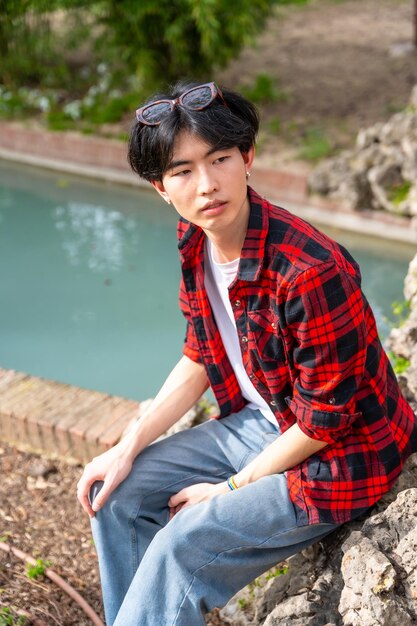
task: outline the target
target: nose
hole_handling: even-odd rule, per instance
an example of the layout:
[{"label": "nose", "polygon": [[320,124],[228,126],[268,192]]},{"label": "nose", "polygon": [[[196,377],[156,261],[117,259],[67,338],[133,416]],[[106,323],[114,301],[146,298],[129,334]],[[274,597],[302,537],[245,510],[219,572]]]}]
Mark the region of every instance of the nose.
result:
[{"label": "nose", "polygon": [[218,190],[218,182],[216,177],[212,169],[207,167],[203,167],[199,170],[198,187],[198,194],[204,196],[209,195],[213,193]]}]

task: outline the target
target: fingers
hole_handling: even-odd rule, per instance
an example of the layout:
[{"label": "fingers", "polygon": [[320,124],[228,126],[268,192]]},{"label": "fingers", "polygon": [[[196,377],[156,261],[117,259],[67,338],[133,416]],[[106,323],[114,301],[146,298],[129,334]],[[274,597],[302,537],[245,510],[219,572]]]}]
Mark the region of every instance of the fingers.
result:
[{"label": "fingers", "polygon": [[105,480],[102,487],[99,492],[95,496],[92,502],[92,510],[95,512],[99,511],[104,505],[113,489],[114,489],[114,485],[107,480]]},{"label": "fingers", "polygon": [[81,479],[77,486],[77,498],[81,505],[83,509],[87,514],[90,518],[94,517],[94,511],[92,508],[89,497],[90,490],[91,486],[95,481],[89,482],[84,481]]},{"label": "fingers", "polygon": [[168,502],[168,506],[170,507],[174,507],[174,508],[179,504],[185,502],[188,498],[188,488],[184,488],[176,494],[172,495],[169,500]]},{"label": "fingers", "polygon": [[169,520],[170,520],[183,508],[188,505],[185,503],[178,505],[175,507],[169,507]]},{"label": "fingers", "polygon": [[85,469],[83,474],[77,485],[77,498],[84,510],[90,518],[94,517],[95,513],[98,509],[93,506],[97,498],[97,494],[100,493],[100,490],[103,485],[102,481],[98,480],[96,476],[88,477],[88,470]]},{"label": "fingers", "polygon": [[83,508],[90,518],[94,518],[94,512],[90,504],[89,500],[88,495],[83,495],[85,496],[78,497],[79,501],[80,501]]}]

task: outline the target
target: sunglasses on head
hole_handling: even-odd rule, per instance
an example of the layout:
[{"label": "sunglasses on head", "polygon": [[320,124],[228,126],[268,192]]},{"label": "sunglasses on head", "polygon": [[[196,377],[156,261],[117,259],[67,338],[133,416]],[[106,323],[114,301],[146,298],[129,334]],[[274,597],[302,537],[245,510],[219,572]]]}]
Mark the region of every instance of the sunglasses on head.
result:
[{"label": "sunglasses on head", "polygon": [[179,97],[174,100],[166,99],[159,100],[146,105],[136,110],[136,120],[144,125],[151,126],[159,125],[163,118],[165,118],[168,114],[174,110],[175,106],[180,106],[186,109],[197,111],[205,109],[219,96],[226,108],[227,106],[222,93],[219,87],[213,82],[209,82],[192,88],[182,93]]}]

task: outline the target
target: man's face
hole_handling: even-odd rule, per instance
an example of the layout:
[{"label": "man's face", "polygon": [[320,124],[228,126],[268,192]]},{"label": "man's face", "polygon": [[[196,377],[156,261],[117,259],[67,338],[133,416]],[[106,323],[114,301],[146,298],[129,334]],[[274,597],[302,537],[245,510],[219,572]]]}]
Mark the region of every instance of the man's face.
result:
[{"label": "man's face", "polygon": [[246,173],[252,163],[254,155],[253,147],[247,154],[242,154],[238,148],[215,150],[200,138],[186,131],[178,133],[174,146],[172,161],[168,170],[163,177],[162,183],[155,181],[152,184],[165,199],[169,198],[177,211],[181,216],[204,230],[207,234],[211,232],[219,234],[223,231],[238,226],[244,214],[248,214],[249,207],[247,197]]}]

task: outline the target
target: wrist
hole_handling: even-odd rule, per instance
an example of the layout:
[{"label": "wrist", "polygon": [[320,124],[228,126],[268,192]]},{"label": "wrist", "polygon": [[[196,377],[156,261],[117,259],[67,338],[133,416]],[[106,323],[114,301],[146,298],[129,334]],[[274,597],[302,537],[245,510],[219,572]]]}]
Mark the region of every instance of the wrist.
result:
[{"label": "wrist", "polygon": [[227,481],[226,481],[216,484],[216,490],[218,494],[222,494],[227,493],[230,491]]},{"label": "wrist", "polygon": [[116,445],[118,449],[118,455],[124,458],[129,459],[133,462],[133,461],[139,453],[140,451],[138,444],[137,438],[131,435],[133,433],[129,433],[119,441]]},{"label": "wrist", "polygon": [[227,480],[227,483],[229,490],[234,491],[238,489],[239,488],[235,480],[236,476],[235,475],[231,475]]}]

